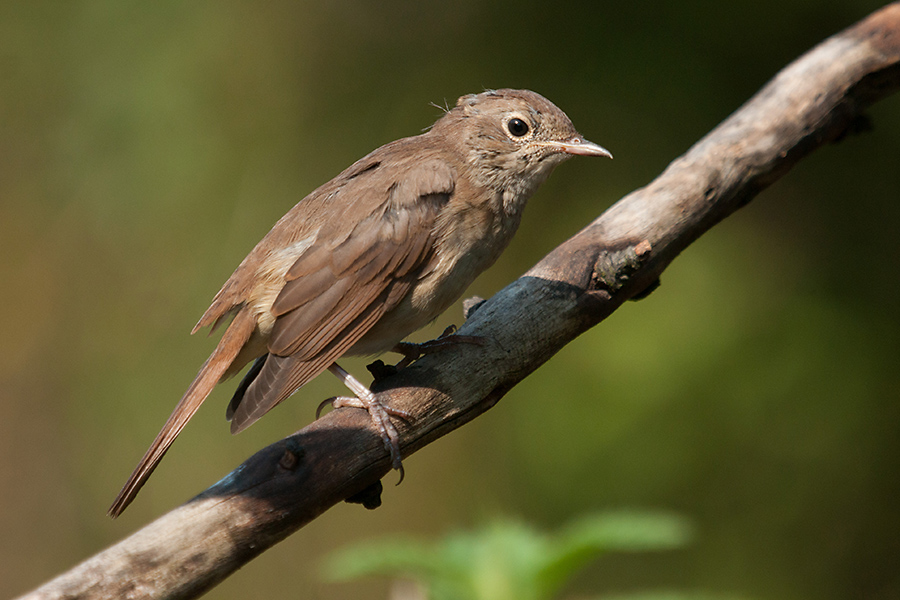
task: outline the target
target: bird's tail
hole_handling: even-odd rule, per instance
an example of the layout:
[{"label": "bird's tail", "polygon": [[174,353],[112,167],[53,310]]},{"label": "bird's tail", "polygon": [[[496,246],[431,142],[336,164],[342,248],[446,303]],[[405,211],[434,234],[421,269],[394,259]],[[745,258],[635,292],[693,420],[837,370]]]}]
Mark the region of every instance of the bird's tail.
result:
[{"label": "bird's tail", "polygon": [[225,373],[251,335],[257,323],[247,308],[238,312],[217,346],[200,371],[135,469],[109,509],[107,514],[114,518],[120,515],[136,496],[181,431]]}]

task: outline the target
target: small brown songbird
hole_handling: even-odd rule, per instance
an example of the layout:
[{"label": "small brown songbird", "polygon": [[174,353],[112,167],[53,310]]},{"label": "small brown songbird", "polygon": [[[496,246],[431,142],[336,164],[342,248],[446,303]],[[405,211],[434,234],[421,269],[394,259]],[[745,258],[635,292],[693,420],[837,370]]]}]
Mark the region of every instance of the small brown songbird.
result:
[{"label": "small brown songbird", "polygon": [[366,408],[391,454],[394,468],[401,468],[398,435],[387,410],[364,385],[334,363],[342,355],[370,355],[395,348],[404,337],[432,321],[462,295],[469,284],[497,259],[517,229],[526,201],[557,165],[572,155],[612,157],[606,149],[582,138],[566,115],[547,99],[531,91],[504,89],[464,96],[424,134],[392,142],[370,153],[296,204],[253,249],[223,286],[193,331],[232,319],[221,339],[110,508],[109,514],[116,517],[129,505],[175,439],[216,384],[255,361],[235,392],[227,411],[232,433],[240,432],[327,368],[334,373],[356,394],[354,398],[338,398],[335,405]]}]

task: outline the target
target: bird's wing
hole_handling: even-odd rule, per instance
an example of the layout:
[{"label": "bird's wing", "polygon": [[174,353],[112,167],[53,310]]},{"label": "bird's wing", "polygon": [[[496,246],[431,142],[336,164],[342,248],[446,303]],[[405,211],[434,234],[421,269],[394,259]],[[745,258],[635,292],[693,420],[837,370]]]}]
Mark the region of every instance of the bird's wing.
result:
[{"label": "bird's wing", "polygon": [[[314,244],[297,258],[285,275],[286,283],[274,301],[272,312],[276,318],[268,343],[269,354],[253,380],[240,388],[244,393],[235,397],[230,406],[233,433],[242,430],[324,370],[361,338],[382,316],[401,301],[431,257],[434,243],[432,234],[434,219],[453,191],[455,174],[445,161],[419,159],[405,164],[376,164],[350,178],[327,198],[334,218],[321,222]],[[367,215],[353,224],[341,218],[342,212]]]}]

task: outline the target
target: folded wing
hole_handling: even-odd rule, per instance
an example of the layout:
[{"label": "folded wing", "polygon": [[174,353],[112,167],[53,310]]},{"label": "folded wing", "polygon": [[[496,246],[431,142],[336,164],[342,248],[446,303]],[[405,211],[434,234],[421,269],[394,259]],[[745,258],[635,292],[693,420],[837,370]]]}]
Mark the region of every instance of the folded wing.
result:
[{"label": "folded wing", "polygon": [[404,298],[432,257],[434,240],[432,234],[435,217],[453,193],[454,174],[443,160],[418,160],[404,169],[392,168],[393,180],[386,181],[378,166],[367,169],[343,186],[328,200],[333,203],[347,202],[347,211],[369,211],[368,215],[350,228],[340,218],[341,211],[335,207],[336,220],[323,224],[317,235],[317,242],[300,256],[287,272],[285,284],[272,306],[275,323],[268,342],[268,353],[239,387],[229,407],[233,432],[241,431],[328,367],[362,337],[384,315]]}]

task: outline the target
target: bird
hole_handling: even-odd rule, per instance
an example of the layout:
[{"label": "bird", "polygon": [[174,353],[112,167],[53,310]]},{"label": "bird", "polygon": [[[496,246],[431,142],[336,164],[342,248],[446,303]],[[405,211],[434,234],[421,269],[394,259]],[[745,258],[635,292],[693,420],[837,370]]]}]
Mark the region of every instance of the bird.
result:
[{"label": "bird", "polygon": [[402,469],[397,431],[390,418],[404,415],[381,404],[367,387],[335,363],[344,355],[373,355],[396,348],[406,336],[433,321],[462,295],[471,282],[500,256],[518,227],[527,201],[557,165],[574,155],[612,157],[611,152],[581,136],[565,113],[541,95],[530,90],[498,89],[463,96],[422,134],[393,141],[369,153],[297,203],[272,228],[237,267],[191,332],[209,327],[211,332],[230,320],[223,335],[109,509],[109,516],[116,517],[131,503],[181,431],[215,386],[252,363],[226,409],[232,433],[239,433],[326,369],[338,376],[355,396],[335,399],[335,407],[354,406],[367,409],[396,469]]}]

